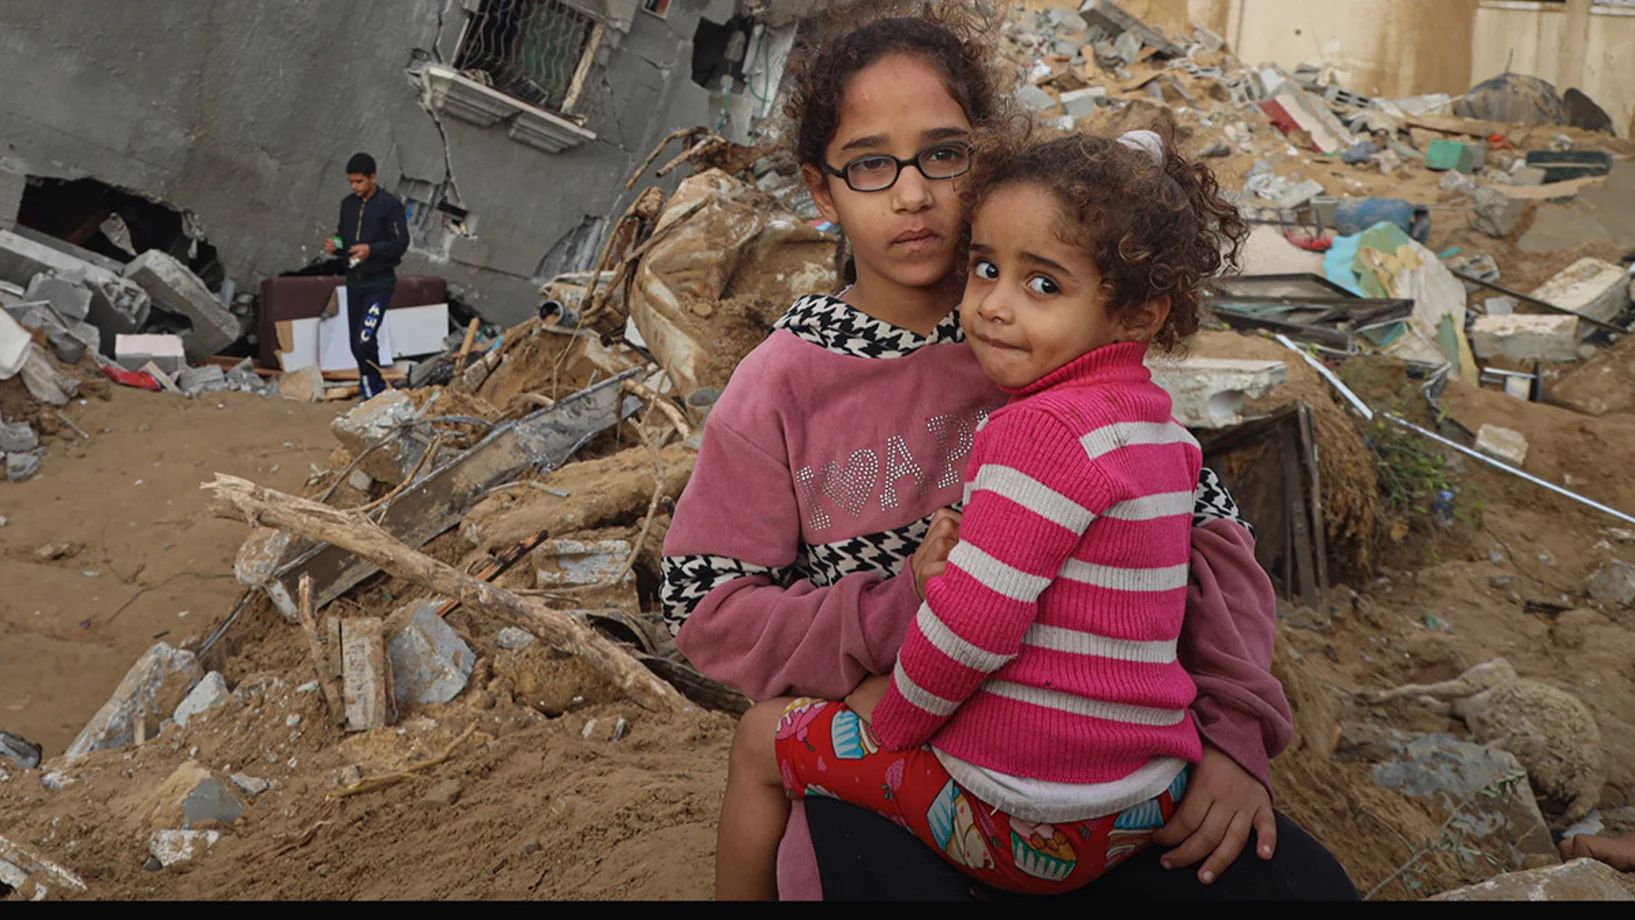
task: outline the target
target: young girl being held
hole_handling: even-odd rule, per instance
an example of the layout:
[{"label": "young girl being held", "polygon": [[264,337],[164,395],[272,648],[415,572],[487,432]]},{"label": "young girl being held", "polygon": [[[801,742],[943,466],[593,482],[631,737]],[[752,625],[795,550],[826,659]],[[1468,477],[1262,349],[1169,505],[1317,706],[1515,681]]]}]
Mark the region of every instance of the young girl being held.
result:
[{"label": "young girl being held", "polygon": [[1153,131],[1113,140],[1080,136],[986,151],[968,188],[972,206],[969,270],[959,316],[981,370],[1010,398],[977,429],[964,487],[965,512],[944,572],[930,578],[889,682],[869,681],[844,704],[804,698],[770,700],[746,713],[735,742],[717,849],[718,898],[772,896],[775,851],[792,797],[821,795],[870,808],[907,828],[959,869],[993,887],[1032,894],[1070,890],[1096,879],[1148,843],[1174,812],[1203,749],[1189,710],[1197,689],[1176,655],[1185,608],[1193,500],[1202,454],[1143,364],[1150,347],[1171,348],[1197,328],[1201,284],[1241,240],[1242,226],[1205,169],[1187,163]]}]

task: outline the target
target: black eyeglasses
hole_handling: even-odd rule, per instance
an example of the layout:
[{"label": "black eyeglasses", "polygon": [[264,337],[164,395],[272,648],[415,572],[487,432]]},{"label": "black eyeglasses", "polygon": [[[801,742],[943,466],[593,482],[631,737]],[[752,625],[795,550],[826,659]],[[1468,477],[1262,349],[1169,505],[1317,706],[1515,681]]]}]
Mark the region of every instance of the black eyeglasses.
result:
[{"label": "black eyeglasses", "polygon": [[823,168],[831,175],[844,179],[849,188],[857,192],[872,192],[885,190],[894,185],[904,167],[915,166],[928,180],[951,179],[969,172],[972,164],[972,145],[963,141],[947,141],[926,146],[909,159],[901,159],[885,154],[869,154],[857,157],[838,169],[823,163]]}]

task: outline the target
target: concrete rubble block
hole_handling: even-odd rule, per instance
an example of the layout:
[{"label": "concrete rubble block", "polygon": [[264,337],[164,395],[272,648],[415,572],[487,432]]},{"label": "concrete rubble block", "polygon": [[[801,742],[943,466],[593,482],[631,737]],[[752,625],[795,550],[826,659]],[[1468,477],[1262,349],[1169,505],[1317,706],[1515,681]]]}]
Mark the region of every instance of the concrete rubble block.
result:
[{"label": "concrete rubble block", "polygon": [[1157,359],[1150,364],[1154,382],[1169,393],[1173,402],[1172,414],[1185,427],[1211,429],[1229,427],[1243,423],[1242,410],[1247,400],[1264,396],[1286,379],[1286,367],[1282,361],[1252,360],[1189,357],[1178,362]]},{"label": "concrete rubble block", "polygon": [[92,292],[82,284],[50,274],[40,273],[30,281],[25,296],[28,301],[46,301],[56,315],[67,321],[85,321],[89,315]]},{"label": "concrete rubble block", "polygon": [[160,642],[143,654],[129,670],[110,698],[87,724],[65,752],[69,759],[79,758],[93,751],[123,747],[134,741],[136,724],[141,719],[148,737],[157,736],[160,721],[166,713],[171,713],[205,676],[193,653]]},{"label": "concrete rubble block", "polygon": [[1021,106],[1030,111],[1039,112],[1052,108],[1058,104],[1058,100],[1040,88],[1029,83],[1020,84],[1015,92],[1016,100]]},{"label": "concrete rubble block", "polygon": [[272,786],[268,780],[243,773],[235,773],[230,776],[230,781],[241,791],[252,799],[267,791]]},{"label": "concrete rubble block", "polygon": [[475,662],[475,656],[470,648],[436,612],[437,601],[427,600],[419,603],[403,631],[391,639],[389,648],[395,697],[398,701],[424,703],[448,703],[465,688]]},{"label": "concrete rubble block", "polygon": [[1067,116],[1076,121],[1093,113],[1106,97],[1107,93],[1105,87],[1090,87],[1066,92],[1061,95],[1061,103]]},{"label": "concrete rubble block", "polygon": [[230,825],[237,821],[243,810],[243,806],[220,779],[213,776],[204,780],[192,789],[182,801],[184,825],[191,827],[201,822],[216,822],[223,825]]},{"label": "concrete rubble block", "polygon": [[210,671],[177,707],[171,718],[179,725],[185,727],[193,716],[198,715],[227,701],[230,695],[223,677],[219,672]]},{"label": "concrete rubble block", "polygon": [[181,337],[174,335],[140,334],[118,334],[115,338],[114,357],[116,362],[127,371],[137,372],[151,361],[167,373],[174,374],[186,366],[185,350]]},{"label": "concrete rubble block", "polygon": [[1457,813],[1470,827],[1469,833],[1482,843],[1482,848],[1513,868],[1521,868],[1530,856],[1560,857],[1530,787],[1525,770],[1511,753],[1439,733],[1414,737],[1404,744],[1394,745],[1394,759],[1371,766],[1371,777],[1377,785],[1414,797],[1435,798],[1448,813]]},{"label": "concrete rubble block", "polygon": [[1562,315],[1519,315],[1477,317],[1471,328],[1470,342],[1475,352],[1481,357],[1488,358],[1501,355],[1531,360],[1578,361],[1577,344],[1577,317]]},{"label": "concrete rubble block", "polygon": [[20,482],[31,478],[36,475],[43,464],[46,453],[44,449],[37,449],[32,451],[4,454],[6,480],[12,482]]},{"label": "concrete rubble block", "polygon": [[[1588,257],[1575,262],[1530,293],[1532,297],[1604,322],[1610,322],[1619,316],[1628,305],[1629,299],[1625,287],[1629,282],[1622,267],[1593,257]],[[1586,327],[1586,334],[1594,332],[1594,327]]]},{"label": "concrete rubble block", "polygon": [[1501,316],[1512,315],[1519,304],[1517,299],[1507,296],[1493,296],[1482,301],[1485,314],[1491,316]]},{"label": "concrete rubble block", "polygon": [[150,854],[163,867],[167,868],[178,863],[188,861],[207,852],[220,838],[220,833],[213,830],[202,831],[166,829],[153,832],[148,845]]},{"label": "concrete rubble block", "polygon": [[102,332],[88,322],[79,322],[72,325],[53,330],[48,335],[48,342],[59,361],[65,364],[71,365],[79,363],[87,352],[100,354],[102,350]]},{"label": "concrete rubble block", "polygon": [[232,368],[227,370],[224,376],[225,383],[228,388],[241,392],[263,395],[267,392],[267,384],[254,370],[254,363],[252,358],[246,358]]},{"label": "concrete rubble block", "polygon": [[79,393],[80,379],[60,371],[50,354],[36,344],[31,342],[27,349],[27,356],[20,372],[21,377],[30,394],[40,401],[60,408]]},{"label": "concrete rubble block", "polygon": [[500,630],[497,637],[497,643],[501,649],[510,650],[517,650],[526,648],[535,644],[538,640],[533,634],[517,627],[507,626]]},{"label": "concrete rubble block", "polygon": [[1635,897],[1616,869],[1597,860],[1582,858],[1560,865],[1503,874],[1474,885],[1438,894],[1427,900],[1436,901],[1518,902],[1523,901],[1591,901],[1624,902],[1635,901]]},{"label": "concrete rubble block", "polygon": [[1526,211],[1528,201],[1509,196],[1495,188],[1480,188],[1475,191],[1475,205],[1469,216],[1470,226],[1486,235],[1497,238],[1506,238],[1517,228]]},{"label": "concrete rubble block", "polygon": [[207,364],[196,367],[185,367],[181,369],[176,384],[186,396],[193,397],[209,392],[228,389],[225,371],[217,365]]},{"label": "concrete rubble block", "polygon": [[388,677],[382,619],[375,617],[349,617],[339,620],[341,628],[340,644],[343,688],[343,700],[347,731],[358,733],[387,725]]},{"label": "concrete rubble block", "polygon": [[[586,541],[566,539],[543,541],[533,553],[542,561],[537,573],[537,585],[543,588],[592,585],[610,581],[622,571],[631,551],[631,545],[625,540]],[[623,582],[630,582],[634,576],[628,571],[624,571]]]},{"label": "concrete rubble block", "polygon": [[1290,188],[1276,199],[1277,206],[1282,209],[1297,209],[1307,204],[1316,198],[1325,195],[1326,191],[1320,183],[1312,179],[1305,179]]},{"label": "concrete rubble block", "polygon": [[1604,563],[1593,572],[1587,583],[1587,590],[1590,597],[1605,604],[1626,607],[1635,606],[1635,565],[1618,559],[1613,559]]},{"label": "concrete rubble block", "polygon": [[292,401],[307,402],[317,401],[322,397],[325,388],[320,368],[316,365],[308,365],[292,372],[285,372],[276,382],[278,396]]},{"label": "concrete rubble block", "polygon": [[41,761],[43,750],[40,746],[12,733],[0,730],[0,759],[11,764],[16,768],[26,770],[36,769]]},{"label": "concrete rubble block", "polygon": [[38,435],[30,425],[25,422],[0,422],[0,453],[14,453],[31,451],[37,448],[39,444]]},{"label": "concrete rubble block", "polygon": [[192,332],[186,342],[187,355],[191,360],[199,361],[218,353],[242,336],[241,322],[212,294],[198,276],[176,259],[158,250],[148,250],[125,266],[124,276],[138,285],[162,308],[187,317],[192,323]]},{"label": "concrete rubble block", "polygon": [[88,315],[84,319],[101,329],[105,336],[135,332],[147,321],[152,301],[144,290],[113,271],[16,232],[0,229],[0,279],[22,285],[30,284],[35,276],[43,273],[86,286],[92,294]]},{"label": "concrete rubble block", "polygon": [[1522,434],[1511,429],[1484,423],[1479,427],[1475,443],[1476,449],[1518,468],[1523,467],[1528,451],[1528,442]]},{"label": "concrete rubble block", "polygon": [[391,442],[369,453],[358,466],[361,470],[374,479],[394,486],[400,484],[415,467],[427,446],[412,434],[397,435],[403,425],[418,418],[418,412],[407,395],[399,390],[388,390],[358,406],[331,424],[331,430],[338,442],[352,457],[358,457],[378,443],[389,438]]}]

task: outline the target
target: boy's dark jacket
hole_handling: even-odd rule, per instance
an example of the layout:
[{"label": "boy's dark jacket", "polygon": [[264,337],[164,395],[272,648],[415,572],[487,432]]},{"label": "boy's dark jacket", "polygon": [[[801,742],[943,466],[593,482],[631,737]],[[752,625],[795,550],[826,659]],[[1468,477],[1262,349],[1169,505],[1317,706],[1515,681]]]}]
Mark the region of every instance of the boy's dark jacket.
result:
[{"label": "boy's dark jacket", "polygon": [[355,194],[346,196],[341,203],[338,235],[344,240],[339,257],[346,258],[346,250],[360,243],[369,244],[370,254],[367,259],[347,272],[346,282],[354,285],[371,281],[379,282],[394,276],[394,269],[400,262],[409,245],[409,238],[404,206],[397,197],[378,187],[366,203]]}]

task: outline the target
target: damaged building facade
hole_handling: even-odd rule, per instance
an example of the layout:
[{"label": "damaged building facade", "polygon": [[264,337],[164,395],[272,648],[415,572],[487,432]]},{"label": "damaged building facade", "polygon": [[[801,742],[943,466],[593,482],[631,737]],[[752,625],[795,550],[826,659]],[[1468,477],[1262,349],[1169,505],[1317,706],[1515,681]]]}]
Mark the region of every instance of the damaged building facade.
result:
[{"label": "damaged building facade", "polygon": [[10,0],[0,4],[0,74],[8,88],[0,111],[0,227],[92,262],[126,263],[147,248],[164,248],[229,302],[267,277],[315,268],[344,194],[344,162],[358,149],[377,157],[381,185],[405,201],[413,241],[399,274],[444,277],[451,292],[492,323],[513,323],[535,311],[540,280],[593,261],[608,217],[628,203],[624,182],[653,146],[674,128],[700,125],[741,137],[768,106],[733,98],[732,71],[782,58],[757,45],[773,38],[746,16],[741,0],[387,0],[330,5],[282,0],[117,4],[47,4]]}]

